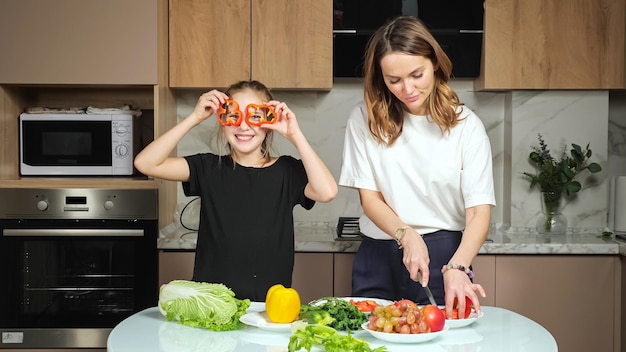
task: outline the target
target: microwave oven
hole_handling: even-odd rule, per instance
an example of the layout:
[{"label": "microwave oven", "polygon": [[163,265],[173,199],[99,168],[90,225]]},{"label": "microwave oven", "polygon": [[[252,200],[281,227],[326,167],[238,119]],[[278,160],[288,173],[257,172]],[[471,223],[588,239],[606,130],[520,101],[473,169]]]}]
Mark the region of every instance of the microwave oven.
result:
[{"label": "microwave oven", "polygon": [[132,175],[135,170],[133,164],[135,155],[138,151],[137,117],[131,114],[34,114],[22,113],[19,117],[19,146],[20,174],[24,176],[117,176]]}]

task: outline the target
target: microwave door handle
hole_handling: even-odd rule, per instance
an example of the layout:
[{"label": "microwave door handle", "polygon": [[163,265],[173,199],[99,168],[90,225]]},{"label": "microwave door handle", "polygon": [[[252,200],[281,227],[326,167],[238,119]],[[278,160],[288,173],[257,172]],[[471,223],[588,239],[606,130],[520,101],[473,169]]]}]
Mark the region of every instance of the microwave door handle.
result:
[{"label": "microwave door handle", "polygon": [[2,235],[5,237],[32,237],[36,236],[47,237],[62,237],[85,236],[108,237],[144,237],[144,229],[3,229]]}]

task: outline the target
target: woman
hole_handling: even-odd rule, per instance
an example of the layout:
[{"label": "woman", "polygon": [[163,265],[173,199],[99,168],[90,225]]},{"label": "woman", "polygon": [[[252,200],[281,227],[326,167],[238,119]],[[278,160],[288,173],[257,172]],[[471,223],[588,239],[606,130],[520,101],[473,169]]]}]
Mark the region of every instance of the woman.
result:
[{"label": "woman", "polygon": [[[452,316],[453,303],[457,300],[459,311],[465,311],[465,296],[471,299],[476,310],[481,311],[477,294],[485,295],[484,288],[472,282],[471,263],[487,236],[490,220],[490,210],[495,204],[490,143],[483,125],[477,116],[460,102],[458,96],[448,85],[452,65],[449,59],[423,23],[412,16],[399,16],[379,28],[368,43],[364,63],[364,101],[351,112],[347,125],[340,185],[358,189],[364,213],[360,220],[361,232],[366,236],[356,255],[353,270],[353,296],[378,297],[393,300],[408,298],[422,305],[429,302],[421,285],[430,287],[439,306],[445,304],[448,316]],[[418,272],[422,277],[420,286]]]},{"label": "woman", "polygon": [[[201,211],[194,269],[193,280],[224,284],[234,291],[238,298],[264,302],[267,289],[278,283],[290,288],[294,262],[294,240],[293,207],[299,204],[306,209],[311,209],[316,201],[327,202],[333,199],[337,192],[337,185],[331,173],[313,150],[300,129],[295,115],[284,102],[274,101],[268,89],[258,81],[241,81],[231,86],[225,93],[214,89],[200,97],[192,113],[184,120],[147,146],[135,159],[135,166],[144,174],[158,178],[182,182],[186,196],[201,196]],[[171,153],[183,136],[215,113],[220,121],[220,132],[227,150],[225,155],[204,153],[183,157],[170,157]],[[273,130],[292,142],[300,154],[301,161],[289,156],[274,157],[270,153]]]}]

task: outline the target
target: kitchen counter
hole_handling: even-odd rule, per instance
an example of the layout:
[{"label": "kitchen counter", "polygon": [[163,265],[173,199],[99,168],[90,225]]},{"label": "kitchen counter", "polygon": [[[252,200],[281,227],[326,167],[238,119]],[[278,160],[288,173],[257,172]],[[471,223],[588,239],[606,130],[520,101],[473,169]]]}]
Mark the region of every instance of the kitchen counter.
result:
[{"label": "kitchen counter", "polygon": [[[561,254],[626,255],[626,241],[615,239],[614,235],[608,236],[602,236],[604,229],[573,229],[565,235],[542,235],[529,228],[503,229],[492,228],[486,241],[480,249],[479,254],[544,254],[548,255]],[[295,252],[311,252],[354,253],[358,248],[360,243],[358,239],[337,239],[336,223],[314,222],[301,222],[295,224]],[[158,241],[158,248],[164,250],[195,250],[197,233],[183,230],[171,230],[161,231]]]},{"label": "kitchen counter", "polygon": [[[237,352],[248,351],[287,351],[287,346],[291,332],[266,331],[256,327],[243,325],[238,331],[216,332],[199,328],[194,328],[173,322],[169,322],[162,316],[157,308],[153,307],[137,313],[123,321],[114,328],[109,336],[107,346],[108,352],[152,352],[165,351],[169,352],[186,351]],[[471,351],[492,352],[510,351],[557,352],[557,345],[555,339],[544,327],[521,315],[503,308],[491,307],[482,307],[484,315],[470,326],[448,330],[433,340],[417,344],[397,344],[376,339],[364,331],[356,331],[353,336],[368,341],[372,347],[385,345],[390,352],[411,351]]]}]

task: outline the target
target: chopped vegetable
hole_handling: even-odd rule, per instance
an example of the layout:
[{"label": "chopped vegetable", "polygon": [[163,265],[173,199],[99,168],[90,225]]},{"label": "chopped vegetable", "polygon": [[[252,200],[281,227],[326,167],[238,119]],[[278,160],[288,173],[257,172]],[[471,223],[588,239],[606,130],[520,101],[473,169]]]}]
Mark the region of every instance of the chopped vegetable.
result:
[{"label": "chopped vegetable", "polygon": [[303,349],[310,352],[313,346],[317,345],[323,347],[324,351],[343,352],[384,352],[389,351],[383,346],[373,349],[370,347],[369,343],[363,340],[355,338],[351,335],[343,335],[331,327],[319,324],[308,324],[301,326],[294,332],[290,338],[288,346],[288,352],[294,352]]},{"label": "chopped vegetable", "polygon": [[233,291],[223,284],[198,282],[183,280],[175,280],[161,286],[159,296],[159,311],[170,321],[175,320],[182,324],[194,327],[201,327],[217,331],[236,330],[239,326],[239,318],[245,314],[247,309],[250,305],[250,299],[241,300],[237,299]]},{"label": "chopped vegetable", "polygon": [[358,308],[361,312],[365,313],[369,313],[374,311],[375,307],[379,304],[373,300],[358,300],[350,299],[350,304],[351,304]]},{"label": "chopped vegetable", "polygon": [[272,322],[279,323],[292,323],[298,316],[300,311],[301,303],[299,294],[294,288],[286,288],[281,284],[276,284],[269,288],[266,295],[266,310],[268,317]]},{"label": "chopped vegetable", "polygon": [[336,320],[331,316],[329,312],[325,311],[317,310],[308,310],[305,312],[300,314],[299,319],[303,320],[311,324],[316,324],[329,325]]},{"label": "chopped vegetable", "polygon": [[311,302],[307,305],[302,305],[300,312],[301,317],[303,316],[307,317],[309,313],[313,313],[317,312],[323,315],[325,311],[335,320],[327,324],[331,327],[338,330],[346,331],[359,330],[362,324],[367,321],[367,316],[346,300],[334,297],[326,297]]}]

